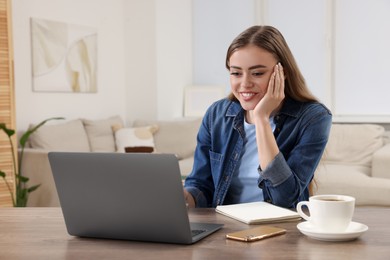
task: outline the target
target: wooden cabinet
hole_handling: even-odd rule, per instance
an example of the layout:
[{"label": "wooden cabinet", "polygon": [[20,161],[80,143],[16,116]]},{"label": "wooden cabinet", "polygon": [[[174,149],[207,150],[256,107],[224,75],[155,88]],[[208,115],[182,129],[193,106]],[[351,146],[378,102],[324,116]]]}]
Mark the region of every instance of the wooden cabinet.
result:
[{"label": "wooden cabinet", "polygon": [[[15,129],[16,124],[15,121],[15,105],[14,90],[13,67],[13,54],[11,18],[11,0],[0,0],[0,122],[5,123],[8,128]],[[0,133],[0,169],[7,174],[6,178],[10,184],[14,184],[13,155],[17,158],[17,144],[16,135],[13,135],[12,139],[15,149],[13,152],[7,136],[2,130]],[[0,206],[12,206],[12,199],[5,183],[1,177],[0,179]]]}]

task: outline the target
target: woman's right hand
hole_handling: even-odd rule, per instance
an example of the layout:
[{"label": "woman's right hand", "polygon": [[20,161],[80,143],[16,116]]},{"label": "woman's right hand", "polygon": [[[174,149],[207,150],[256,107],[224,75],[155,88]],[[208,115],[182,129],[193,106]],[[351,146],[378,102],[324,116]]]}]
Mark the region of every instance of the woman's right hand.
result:
[{"label": "woman's right hand", "polygon": [[183,189],[184,195],[185,200],[188,208],[195,208],[196,204],[195,206],[195,201],[192,195],[185,189]]}]

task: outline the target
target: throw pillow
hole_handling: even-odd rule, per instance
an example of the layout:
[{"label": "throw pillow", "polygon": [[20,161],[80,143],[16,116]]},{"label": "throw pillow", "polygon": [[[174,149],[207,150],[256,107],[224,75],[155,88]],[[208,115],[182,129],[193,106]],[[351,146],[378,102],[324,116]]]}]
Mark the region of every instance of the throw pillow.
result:
[{"label": "throw pillow", "polygon": [[82,120],[87,133],[92,153],[93,152],[115,152],[116,150],[114,135],[112,128],[112,126],[117,125],[123,126],[122,119],[118,116],[114,116],[109,118],[101,120],[90,120],[84,119]]},{"label": "throw pillow", "polygon": [[85,152],[89,152],[90,148],[87,135],[85,131],[84,127],[81,121],[77,119],[64,123],[57,124],[51,125],[45,125],[41,126],[38,130],[31,135],[29,140],[31,148],[39,149],[43,149],[51,151],[62,151]]},{"label": "throw pillow", "polygon": [[163,153],[169,153],[174,154],[180,159],[187,158],[193,156],[197,143],[196,138],[199,128],[201,124],[202,118],[183,118],[185,119],[165,120],[152,120],[148,121],[144,120],[135,120],[133,124],[134,127],[149,125],[158,125],[158,130],[154,136],[155,145],[158,152]]},{"label": "throw pillow", "polygon": [[371,167],[372,156],[378,149],[382,147],[384,143],[383,139],[384,127],[379,125],[371,124],[333,124],[331,129],[329,138],[323,158],[329,162],[341,162]]},{"label": "throw pillow", "polygon": [[155,147],[153,135],[159,128],[153,124],[153,126],[140,127],[122,128],[118,129],[115,133],[115,140],[118,153],[119,152],[136,152],[138,151],[145,152],[149,146],[153,152]]}]

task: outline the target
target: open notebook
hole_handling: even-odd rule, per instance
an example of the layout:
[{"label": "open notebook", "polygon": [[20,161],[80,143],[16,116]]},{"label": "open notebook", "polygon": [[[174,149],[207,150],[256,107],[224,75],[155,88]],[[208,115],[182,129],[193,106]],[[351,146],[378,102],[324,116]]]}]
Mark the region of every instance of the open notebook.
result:
[{"label": "open notebook", "polygon": [[257,224],[270,223],[295,220],[299,220],[301,217],[297,212],[284,208],[276,206],[272,204],[265,202],[253,202],[249,203],[245,203],[228,205],[220,205],[216,207],[216,212],[227,216],[247,224]]}]

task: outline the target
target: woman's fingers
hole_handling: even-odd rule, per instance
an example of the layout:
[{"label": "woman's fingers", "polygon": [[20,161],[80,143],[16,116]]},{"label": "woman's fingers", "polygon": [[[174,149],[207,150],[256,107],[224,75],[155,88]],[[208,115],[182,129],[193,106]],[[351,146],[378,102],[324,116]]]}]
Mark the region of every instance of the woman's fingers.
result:
[{"label": "woman's fingers", "polygon": [[[268,91],[273,97],[278,97],[280,96],[280,92],[284,92],[284,81],[281,75],[283,74],[283,72],[280,63],[279,63],[274,66],[274,71],[272,74],[269,82]],[[282,85],[283,83],[283,87]]]},{"label": "woman's fingers", "polygon": [[281,82],[280,75],[280,63],[278,63],[275,67],[275,84],[274,91],[273,93],[275,97],[278,97],[280,92],[280,86]]},{"label": "woman's fingers", "polygon": [[271,75],[271,77],[269,81],[267,92],[271,94],[275,93],[274,92],[275,82],[276,71],[274,71]]},{"label": "woman's fingers", "polygon": [[277,93],[279,97],[284,98],[285,79],[283,67],[279,62],[278,65],[278,76],[279,80],[278,87],[278,91]]}]

